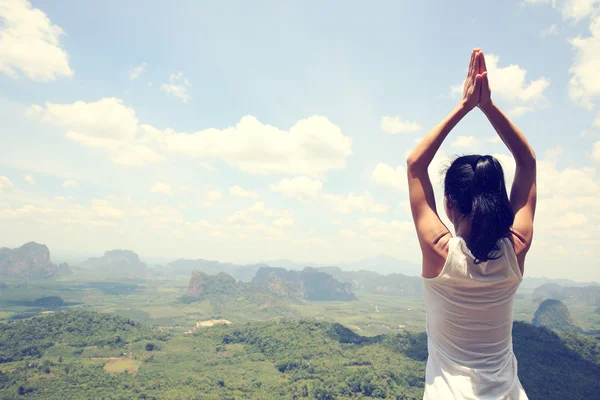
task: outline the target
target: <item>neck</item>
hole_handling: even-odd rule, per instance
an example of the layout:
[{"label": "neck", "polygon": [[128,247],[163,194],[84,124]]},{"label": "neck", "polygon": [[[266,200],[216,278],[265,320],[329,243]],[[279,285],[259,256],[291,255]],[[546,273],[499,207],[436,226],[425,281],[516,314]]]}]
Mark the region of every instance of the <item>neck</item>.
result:
[{"label": "neck", "polygon": [[470,219],[461,217],[457,221],[455,225],[455,229],[456,235],[465,238],[470,234],[471,228],[471,223]]}]

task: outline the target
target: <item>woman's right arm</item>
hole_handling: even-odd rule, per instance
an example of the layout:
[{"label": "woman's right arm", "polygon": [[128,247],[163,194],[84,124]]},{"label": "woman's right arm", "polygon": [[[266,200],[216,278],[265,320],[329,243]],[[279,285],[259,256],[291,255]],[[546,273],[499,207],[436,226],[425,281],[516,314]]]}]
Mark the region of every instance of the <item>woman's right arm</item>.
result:
[{"label": "woman's right arm", "polygon": [[[502,112],[490,99],[489,101],[479,106],[514,157],[516,164],[515,176],[510,194],[510,202],[513,208],[515,215],[512,231],[514,236],[513,242],[522,273],[523,269],[525,256],[531,245],[533,234],[533,225],[536,203],[536,159],[534,151],[523,134]],[[488,77],[484,76],[484,87]]]},{"label": "woman's right arm", "polygon": [[536,203],[536,159],[534,151],[523,134],[502,112],[491,99],[491,93],[487,73],[484,54],[480,50],[478,54],[479,60],[479,72],[482,76],[482,85],[479,106],[490,122],[515,159],[516,167],[514,179],[510,194],[510,200],[515,216],[511,230],[513,235],[513,243],[521,271],[523,274],[525,257],[531,245],[533,236],[533,225]]}]

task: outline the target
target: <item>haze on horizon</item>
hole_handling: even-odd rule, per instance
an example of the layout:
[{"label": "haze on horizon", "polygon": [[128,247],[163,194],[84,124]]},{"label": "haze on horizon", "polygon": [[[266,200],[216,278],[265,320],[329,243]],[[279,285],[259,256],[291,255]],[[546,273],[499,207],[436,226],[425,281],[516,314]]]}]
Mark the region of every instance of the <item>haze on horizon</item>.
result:
[{"label": "haze on horizon", "polygon": [[[600,281],[600,175],[600,84],[600,4],[593,0],[523,0],[450,4],[443,2],[387,2],[369,5],[357,2],[238,2],[235,6],[184,1],[175,5],[157,1],[101,2],[92,8],[83,3],[0,0],[0,224],[0,246],[17,247],[31,240],[48,245],[52,254],[101,255],[109,249],[132,249],[144,260],[195,258],[241,263],[280,259],[321,264],[348,263],[385,254],[416,265],[421,257],[408,208],[404,158],[418,140],[455,105],[471,48],[482,47],[488,58],[493,97],[527,135],[538,155],[538,197],[534,244],[527,260],[526,276]],[[503,162],[510,185],[515,165],[482,114],[474,111],[455,129],[431,168],[440,212],[442,198],[440,169],[452,155],[478,152],[494,154]]]}]

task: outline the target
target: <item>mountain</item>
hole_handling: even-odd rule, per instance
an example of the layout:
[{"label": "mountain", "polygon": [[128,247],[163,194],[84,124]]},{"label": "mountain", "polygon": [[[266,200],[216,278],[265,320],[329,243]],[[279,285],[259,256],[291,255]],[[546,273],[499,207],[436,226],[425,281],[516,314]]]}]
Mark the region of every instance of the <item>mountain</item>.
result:
[{"label": "mountain", "polygon": [[543,285],[551,283],[556,284],[562,286],[577,287],[592,286],[600,286],[600,284],[596,282],[579,282],[568,279],[552,279],[544,277],[532,277],[526,276],[520,285],[520,288],[529,289],[535,289]]},{"label": "mountain", "polygon": [[334,300],[346,301],[356,299],[349,283],[341,283],[330,275],[312,268],[306,268],[302,271],[289,271],[282,268],[261,267],[250,283],[240,281],[236,282],[235,278],[224,272],[213,275],[197,270],[192,271],[186,294],[181,301],[188,302],[202,300],[208,297],[231,296],[244,297],[252,301],[264,302],[269,299],[290,300],[297,302],[303,300],[325,301]]},{"label": "mountain", "polygon": [[[393,257],[384,255],[378,256],[348,263],[340,263],[334,264],[344,271],[359,271],[364,270],[385,275],[396,273],[411,276],[421,276],[421,266],[397,259]],[[322,268],[331,266],[333,264],[320,264],[307,262],[305,263],[299,263],[284,259],[280,259],[261,262],[271,267],[284,268],[290,270],[301,270],[307,267]]]},{"label": "mountain", "polygon": [[566,300],[564,301],[581,303],[594,306],[600,306],[600,286],[593,285],[581,287],[570,286],[564,287],[555,283],[549,283],[539,287],[534,291],[533,296],[534,301],[541,302],[547,299]]},{"label": "mountain", "polygon": [[186,294],[187,297],[195,299],[205,298],[211,295],[223,294],[227,295],[236,293],[239,289],[234,278],[223,272],[221,272],[216,275],[212,276],[196,270],[192,271]]},{"label": "mountain", "polygon": [[258,270],[252,281],[255,284],[262,284],[273,276],[289,284],[294,284],[304,300],[326,301],[335,300],[345,301],[358,299],[352,291],[351,283],[341,283],[330,274],[308,267],[301,271],[292,271],[281,268],[263,267]]},{"label": "mountain", "polygon": [[319,265],[311,262],[301,263],[294,262],[286,259],[279,259],[275,260],[272,260],[260,262],[266,266],[273,267],[282,268],[290,270],[301,270],[307,267],[318,267]]},{"label": "mountain", "polygon": [[355,271],[345,271],[338,267],[318,267],[317,270],[327,273],[342,282],[351,284],[353,290],[362,291],[375,294],[383,294],[405,296],[420,296],[422,288],[421,277],[409,276],[397,273],[386,275],[382,275],[376,272],[363,270]]},{"label": "mountain", "polygon": [[533,326],[542,326],[558,332],[566,332],[581,333],[581,329],[575,325],[567,306],[559,300],[549,299],[541,303],[536,312],[532,322]]},{"label": "mountain", "polygon": [[43,279],[54,278],[64,274],[71,273],[68,265],[63,263],[58,265],[52,263],[50,257],[50,252],[47,246],[33,242],[29,242],[18,248],[13,249],[5,248],[0,248],[0,276],[8,278],[31,279]]},{"label": "mountain", "polygon": [[193,270],[197,270],[207,274],[213,275],[222,272],[226,273],[241,281],[250,282],[258,270],[266,265],[260,264],[240,265],[200,259],[193,260],[187,259],[179,259],[168,264],[165,268],[168,271],[175,274],[190,274]]},{"label": "mountain", "polygon": [[116,250],[106,251],[102,257],[93,257],[82,263],[81,267],[95,269],[119,275],[146,275],[149,271],[147,265],[141,261],[139,257],[135,252],[128,250],[114,249]]},{"label": "mountain", "polygon": [[364,270],[375,272],[385,275],[397,273],[409,276],[421,276],[421,266],[389,256],[384,255],[380,255],[375,257],[365,259],[355,262],[338,264],[342,270],[350,271],[353,270],[355,271]]}]

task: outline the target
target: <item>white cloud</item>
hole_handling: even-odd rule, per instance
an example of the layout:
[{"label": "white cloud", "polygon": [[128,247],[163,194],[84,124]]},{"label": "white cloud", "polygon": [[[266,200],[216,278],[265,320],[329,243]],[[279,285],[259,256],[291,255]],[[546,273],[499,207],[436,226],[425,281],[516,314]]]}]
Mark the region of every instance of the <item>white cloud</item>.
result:
[{"label": "white cloud", "polygon": [[69,66],[68,55],[61,46],[59,38],[64,32],[59,26],[53,25],[47,15],[39,9],[33,8],[30,2],[25,0],[0,0],[0,20],[4,23],[0,24],[0,71],[13,78],[18,78],[18,70],[29,79],[37,81],[53,81],[62,76],[72,76],[73,72]]},{"label": "white cloud", "polygon": [[2,192],[12,189],[13,185],[11,181],[6,177],[4,176],[0,176],[0,192]]},{"label": "white cloud", "polygon": [[593,144],[592,157],[592,158],[595,162],[600,163],[600,141],[598,141]]},{"label": "white cloud", "polygon": [[26,112],[26,116],[39,119],[44,122],[66,128],[66,137],[86,147],[105,149],[108,153],[109,157],[114,163],[124,165],[139,165],[150,162],[156,162],[163,159],[155,151],[136,140],[136,136],[138,129],[138,122],[134,110],[124,105],[122,100],[114,98],[104,98],[98,101],[90,103],[79,101],[72,104],[62,104],[46,103],[44,107],[37,105],[31,106]]},{"label": "white cloud", "polygon": [[175,208],[169,206],[161,205],[162,206],[157,206],[148,211],[145,212],[146,216],[144,217],[144,221],[148,224],[155,229],[165,229],[174,225],[179,225],[183,223],[183,218],[181,212]]},{"label": "white cloud", "polygon": [[478,144],[478,142],[476,138],[472,136],[458,136],[456,139],[451,142],[450,146],[454,148],[459,149],[466,151],[469,150],[473,150]]},{"label": "white cloud", "polygon": [[74,188],[78,186],[78,185],[77,181],[73,180],[65,180],[61,185],[62,188]]},{"label": "white cloud", "polygon": [[167,184],[159,182],[157,182],[150,188],[150,192],[164,194],[172,197],[173,193],[171,186]]},{"label": "white cloud", "polygon": [[421,125],[416,122],[412,121],[406,121],[402,120],[397,116],[393,117],[389,116],[383,116],[381,122],[381,127],[383,131],[389,134],[407,133],[411,133],[419,131],[423,129]]},{"label": "white cloud", "polygon": [[358,225],[355,231],[357,231],[362,235],[374,240],[384,240],[401,241],[405,238],[407,234],[412,234],[414,231],[414,226],[412,222],[395,220],[387,221],[376,218],[363,218],[358,220]]},{"label": "white cloud", "polygon": [[588,219],[584,214],[576,212],[568,211],[568,212],[558,217],[552,224],[555,228],[571,228],[584,226],[589,223]]},{"label": "white cloud", "polygon": [[342,225],[343,223],[343,221],[339,219],[335,219],[331,221],[332,224],[337,225]]},{"label": "white cloud", "polygon": [[354,193],[350,193],[347,195],[341,195],[325,194],[322,196],[331,210],[338,213],[349,214],[356,211],[376,213],[385,213],[389,210],[389,206],[382,204],[377,204],[370,193],[366,192],[361,195],[355,195]]},{"label": "white cloud", "polygon": [[165,83],[161,84],[160,89],[164,92],[171,96],[179,98],[183,103],[187,103],[191,97],[188,91],[192,86],[188,79],[183,76],[182,72],[178,72],[177,74],[173,73],[169,74],[169,84]]},{"label": "white cloud", "polygon": [[267,208],[263,202],[257,202],[252,206],[245,209],[239,210],[229,216],[220,224],[212,227],[211,229],[226,233],[230,236],[235,235],[241,238],[255,238],[257,235],[273,239],[280,239],[284,237],[286,231],[293,227],[295,221],[294,216],[291,211]]},{"label": "white cloud", "polygon": [[590,36],[586,37],[578,36],[570,41],[576,52],[575,60],[569,71],[572,75],[570,82],[569,95],[574,102],[589,110],[593,109],[593,100],[600,95],[600,76],[598,72],[600,69],[600,16],[596,16],[590,23]]},{"label": "white cloud", "polygon": [[559,31],[558,27],[556,24],[552,24],[547,28],[541,31],[540,34],[541,37],[544,38],[551,36],[555,36],[558,35]]},{"label": "white cloud", "polygon": [[289,211],[285,210],[273,209],[267,208],[263,202],[258,202],[250,207],[237,211],[229,216],[225,221],[229,223],[255,223],[258,218],[270,217],[271,218],[294,218],[293,214]]},{"label": "white cloud", "polygon": [[[529,82],[526,81],[527,70],[516,64],[512,64],[505,67],[499,67],[499,57],[493,54],[486,54],[485,57],[492,97],[496,96],[504,100],[517,106],[527,107],[531,108],[536,104],[543,101],[547,101],[544,96],[544,91],[550,84],[546,78],[542,77]],[[463,83],[460,84],[451,86],[452,94],[457,95],[462,94]],[[513,108],[514,112],[522,114],[526,109],[518,109]]]},{"label": "white cloud", "polygon": [[298,244],[314,246],[319,246],[326,245],[327,241],[323,239],[319,238],[308,238],[306,239],[299,239],[295,240],[295,243]]},{"label": "white cloud", "polygon": [[378,203],[379,204],[375,204],[370,208],[370,212],[373,213],[381,214],[382,213],[387,213],[390,207],[389,206],[389,205]]},{"label": "white cloud", "polygon": [[276,219],[273,223],[273,225],[280,228],[288,228],[293,226],[295,222],[293,218],[289,217],[283,217]]},{"label": "white cloud", "polygon": [[495,144],[502,143],[502,142],[501,138],[497,135],[491,137],[485,140],[487,141],[487,142]]},{"label": "white cloud", "polygon": [[54,200],[55,199],[57,201],[64,201],[67,199],[63,196],[55,196]]},{"label": "white cloud", "polygon": [[141,128],[148,141],[156,141],[170,154],[209,159],[220,158],[230,165],[252,174],[299,174],[311,176],[319,176],[332,169],[344,169],[346,159],[351,153],[352,139],[343,135],[338,127],[324,117],[314,116],[296,122],[289,131],[263,124],[252,116],[245,116],[234,127],[223,129],[208,129],[188,134],[181,134],[169,129],[161,131],[145,124]]},{"label": "white cloud", "polygon": [[563,148],[559,146],[555,146],[557,147],[550,148],[545,151],[544,156],[544,160],[547,161],[556,161],[564,152]]},{"label": "white cloud", "polygon": [[550,5],[561,13],[564,19],[570,19],[578,21],[594,13],[597,8],[596,6],[600,3],[600,0],[523,0],[524,3],[530,5]]},{"label": "white cloud", "polygon": [[316,198],[320,195],[322,188],[322,184],[320,181],[311,179],[307,177],[301,176],[302,177],[288,178],[284,178],[277,184],[270,185],[270,190],[281,193],[285,196],[298,199],[299,200],[311,200]]},{"label": "white cloud", "polygon": [[258,193],[244,189],[236,185],[236,186],[231,187],[229,190],[230,194],[233,196],[244,198],[248,198],[255,199],[261,196]]},{"label": "white cloud", "polygon": [[27,183],[31,184],[35,184],[36,182],[34,176],[30,174],[25,174],[24,176],[23,174],[23,178]]},{"label": "white cloud", "polygon": [[408,189],[406,169],[402,166],[394,167],[384,163],[378,163],[371,174],[371,178],[376,185],[392,189],[402,193],[407,193]]},{"label": "white cloud", "polygon": [[149,125],[139,125],[134,110],[124,105],[121,99],[104,98],[96,102],[88,103],[81,101],[71,104],[56,104],[48,103],[44,106],[34,105],[27,110],[26,115],[67,129],[66,137],[88,147],[104,149],[113,163],[129,166],[161,161],[168,156],[185,156],[200,159],[205,163],[212,159],[221,159],[231,166],[252,174],[296,174],[312,176],[320,176],[331,169],[344,169],[346,159],[351,153],[352,139],[343,135],[339,128],[324,117],[314,116],[297,122],[287,131],[263,124],[254,117],[246,115],[233,127],[220,130],[211,128],[189,134],[176,132],[171,129],[159,130]]},{"label": "white cloud", "polygon": [[221,192],[217,190],[210,190],[205,194],[204,199],[204,206],[207,207],[212,207],[216,201],[221,200],[222,196]]},{"label": "white cloud", "polygon": [[72,104],[62,104],[46,103],[44,107],[37,105],[33,105],[26,111],[26,115],[37,118],[45,122],[68,128],[67,137],[80,142],[87,142],[89,146],[98,147],[111,144],[114,142],[127,141],[135,139],[138,123],[134,110],[125,106],[121,99],[111,98],[104,98],[96,102],[90,103],[79,101]]},{"label": "white cloud", "polygon": [[92,205],[91,209],[97,216],[102,217],[116,219],[122,218],[124,214],[122,210],[115,208],[106,200],[94,199],[96,200],[92,200]]},{"label": "white cloud", "polygon": [[347,229],[341,229],[340,232],[340,236],[346,238],[353,238],[357,236],[355,232],[351,230]]},{"label": "white cloud", "polygon": [[528,113],[533,111],[533,107],[529,106],[517,106],[512,108],[508,111],[508,115],[512,118],[518,118]]},{"label": "white cloud", "polygon": [[143,63],[135,67],[130,68],[130,70],[129,75],[131,80],[135,80],[139,78],[143,73],[145,70],[146,66],[146,62],[143,62]]}]

